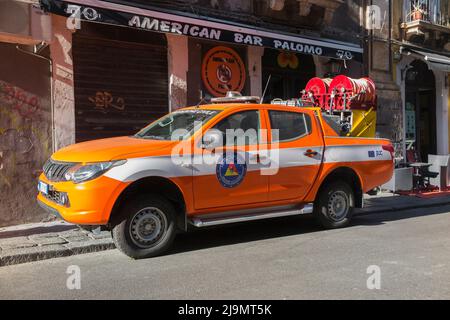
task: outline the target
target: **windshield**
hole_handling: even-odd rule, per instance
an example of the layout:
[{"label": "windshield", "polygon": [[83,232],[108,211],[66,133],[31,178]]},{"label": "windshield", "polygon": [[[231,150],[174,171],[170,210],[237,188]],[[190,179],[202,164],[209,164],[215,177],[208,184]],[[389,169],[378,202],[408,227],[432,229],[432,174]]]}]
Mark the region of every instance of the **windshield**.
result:
[{"label": "windshield", "polygon": [[165,116],[154,122],[137,133],[135,137],[147,139],[166,140],[177,140],[186,139],[192,136],[193,133],[221,111],[218,110],[189,109],[185,110],[176,111]]}]

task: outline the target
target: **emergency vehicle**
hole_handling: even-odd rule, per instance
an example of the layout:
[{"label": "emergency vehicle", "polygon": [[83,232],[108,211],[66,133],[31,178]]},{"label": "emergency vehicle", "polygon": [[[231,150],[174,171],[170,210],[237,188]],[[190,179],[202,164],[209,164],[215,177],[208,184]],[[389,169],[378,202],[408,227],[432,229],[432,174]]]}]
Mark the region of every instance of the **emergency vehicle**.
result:
[{"label": "emergency vehicle", "polygon": [[[257,98],[239,97],[218,98],[213,104],[179,109],[152,123],[133,136],[110,138],[74,144],[55,152],[44,166],[38,185],[38,202],[43,208],[69,222],[89,226],[100,226],[111,231],[116,247],[131,258],[144,258],[161,254],[169,248],[177,232],[187,231],[189,226],[198,228],[216,225],[302,214],[313,214],[324,228],[340,228],[349,224],[354,208],[362,207],[364,193],[390,180],[393,173],[394,149],[389,140],[363,137],[344,136],[333,128],[333,120],[320,108],[308,108],[283,105],[255,103]],[[225,143],[228,132],[241,132]],[[204,161],[205,154],[212,157],[215,161]],[[181,135],[173,135],[178,129]],[[246,132],[257,133],[250,136]]]}]

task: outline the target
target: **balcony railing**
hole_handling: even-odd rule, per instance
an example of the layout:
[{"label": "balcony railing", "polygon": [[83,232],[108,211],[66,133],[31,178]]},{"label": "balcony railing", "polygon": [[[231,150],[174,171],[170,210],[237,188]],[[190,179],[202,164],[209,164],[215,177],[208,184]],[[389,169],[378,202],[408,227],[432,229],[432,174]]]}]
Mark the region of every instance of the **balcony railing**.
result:
[{"label": "balcony railing", "polygon": [[450,0],[404,0],[404,22],[408,23],[418,21],[422,21],[430,23],[436,25],[445,27],[450,28],[450,17],[449,4]]}]

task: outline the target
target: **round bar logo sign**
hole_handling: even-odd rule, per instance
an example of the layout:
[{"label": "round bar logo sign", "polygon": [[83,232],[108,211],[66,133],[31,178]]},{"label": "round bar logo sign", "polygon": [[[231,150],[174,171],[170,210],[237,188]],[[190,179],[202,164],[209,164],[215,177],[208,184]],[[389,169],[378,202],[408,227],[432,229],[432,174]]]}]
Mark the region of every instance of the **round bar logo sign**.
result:
[{"label": "round bar logo sign", "polygon": [[207,52],[203,59],[202,68],[202,79],[205,86],[209,93],[216,97],[220,97],[225,96],[228,91],[237,91],[241,92],[244,87],[246,78],[245,65],[237,52],[230,48],[223,46],[219,46],[211,49]]}]

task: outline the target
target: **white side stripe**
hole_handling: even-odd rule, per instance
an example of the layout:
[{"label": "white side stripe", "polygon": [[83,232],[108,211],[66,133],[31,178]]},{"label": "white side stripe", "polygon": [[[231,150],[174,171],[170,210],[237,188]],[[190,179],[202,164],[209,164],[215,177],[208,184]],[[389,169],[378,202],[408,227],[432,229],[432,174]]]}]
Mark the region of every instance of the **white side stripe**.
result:
[{"label": "white side stripe", "polygon": [[[192,160],[190,157],[182,161],[179,159],[174,159],[170,156],[154,156],[156,157],[131,158],[123,165],[113,168],[106,173],[105,176],[121,181],[135,181],[142,178],[151,176],[168,177],[177,177],[209,175],[216,175],[216,163],[210,162],[204,163],[201,156],[195,156]],[[270,152],[264,150],[238,153],[247,160],[247,171],[251,172],[263,169],[268,167],[272,168],[287,168],[291,167],[321,165],[324,147],[306,147],[302,148],[295,148],[271,150]],[[344,145],[342,146],[331,146],[325,148],[324,163],[351,162],[386,161],[390,161],[391,157],[390,153],[382,149],[381,145],[352,146]],[[309,157],[303,154],[308,150],[313,150],[319,153],[315,157]],[[263,164],[248,160],[254,158],[258,153],[262,159],[267,158],[270,160],[260,160]]]}]

